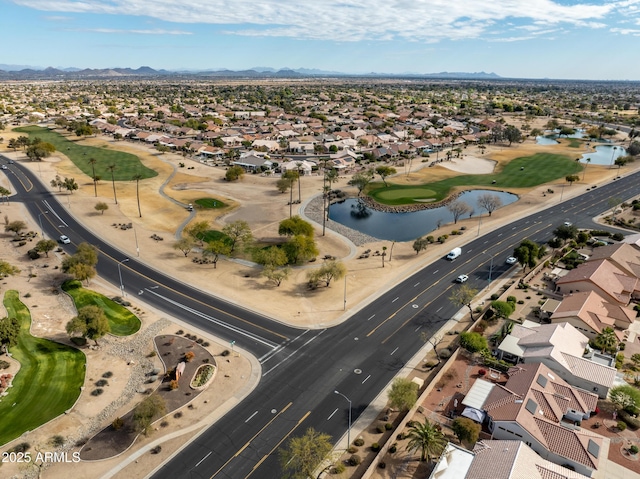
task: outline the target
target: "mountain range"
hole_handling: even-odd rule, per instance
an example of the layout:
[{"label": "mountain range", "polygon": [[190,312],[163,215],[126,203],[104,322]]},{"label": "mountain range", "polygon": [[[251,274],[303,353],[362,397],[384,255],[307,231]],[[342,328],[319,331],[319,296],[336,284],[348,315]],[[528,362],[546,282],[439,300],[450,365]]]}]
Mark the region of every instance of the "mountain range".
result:
[{"label": "mountain range", "polygon": [[405,73],[397,74],[372,72],[365,74],[349,74],[333,71],[301,68],[295,69],[286,68],[278,69],[267,67],[256,67],[245,70],[216,69],[212,70],[156,70],[147,66],[143,66],[136,69],[126,68],[85,69],[72,67],[58,68],[50,67],[44,68],[22,65],[12,65],[0,64],[0,80],[25,80],[100,79],[111,79],[136,77],[145,78],[178,76],[182,77],[217,78],[293,78],[316,77],[374,77],[387,78],[391,77],[414,78],[483,79],[501,79],[499,75],[492,73],[478,72],[474,73],[460,72],[446,72],[422,74],[418,73]]}]

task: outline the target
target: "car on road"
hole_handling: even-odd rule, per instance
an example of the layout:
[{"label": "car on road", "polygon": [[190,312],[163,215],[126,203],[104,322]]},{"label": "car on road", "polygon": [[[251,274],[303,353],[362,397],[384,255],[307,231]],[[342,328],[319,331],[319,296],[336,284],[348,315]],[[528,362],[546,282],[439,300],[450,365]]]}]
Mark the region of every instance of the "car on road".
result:
[{"label": "car on road", "polygon": [[10,164],[14,164],[14,161],[13,160],[9,160],[8,163]]},{"label": "car on road", "polygon": [[71,242],[71,241],[66,235],[62,235],[59,237],[59,241],[64,244],[70,244]]},{"label": "car on road", "polygon": [[565,221],[564,224],[565,227],[569,227],[572,226],[572,223],[568,221]]},{"label": "car on road", "polygon": [[468,275],[462,274],[463,275],[459,275],[456,279],[456,282],[459,283],[463,283],[467,281],[468,279]]},{"label": "car on road", "polygon": [[506,259],[506,264],[511,265],[516,264],[517,262],[517,258],[511,256]]},{"label": "car on road", "polygon": [[3,164],[3,165],[0,166],[1,169],[6,170],[9,168],[7,166]]}]

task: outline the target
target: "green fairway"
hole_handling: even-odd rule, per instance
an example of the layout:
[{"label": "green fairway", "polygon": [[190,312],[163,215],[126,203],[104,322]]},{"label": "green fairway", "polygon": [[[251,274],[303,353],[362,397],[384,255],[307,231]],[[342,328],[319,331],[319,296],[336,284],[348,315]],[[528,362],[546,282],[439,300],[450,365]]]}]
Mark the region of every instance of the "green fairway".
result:
[{"label": "green fairway", "polygon": [[32,430],[60,415],[73,406],[80,394],[85,374],[85,356],[81,351],[49,340],[35,337],[30,334],[31,317],[28,308],[21,302],[17,291],[12,290],[5,292],[4,303],[9,315],[18,319],[21,327],[17,345],[9,349],[13,356],[22,366],[13,381],[13,386],[7,390],[8,394],[0,399],[0,415],[2,427],[0,429],[0,445],[18,437],[25,432]]},{"label": "green fairway", "polygon": [[112,335],[125,336],[130,335],[136,332],[140,329],[141,323],[138,317],[125,307],[98,293],[81,287],[80,281],[68,281],[63,284],[62,289],[70,295],[74,301],[77,310],[85,306],[94,305],[103,310],[108,319]]},{"label": "green fairway", "polygon": [[431,183],[420,186],[410,185],[397,185],[391,184],[387,188],[378,183],[372,184],[367,193],[379,203],[390,205],[399,205],[417,203],[422,199],[432,198],[436,201],[441,201],[447,196],[453,187],[468,187],[472,189],[487,187],[492,187],[504,190],[533,187],[556,180],[581,171],[583,167],[580,163],[563,155],[541,153],[530,156],[517,158],[510,162],[500,171],[484,175],[462,175]]},{"label": "green fairway", "polygon": [[214,230],[207,230],[203,236],[202,241],[206,243],[213,241],[221,240],[227,243],[227,244],[231,244],[232,240],[224,233],[220,231]]},{"label": "green fairway", "polygon": [[157,176],[157,172],[144,166],[136,155],[111,149],[101,148],[90,146],[84,146],[70,140],[58,133],[49,129],[36,126],[28,126],[14,129],[14,131],[25,133],[32,139],[36,137],[55,146],[56,150],[64,154],[82,171],[89,177],[93,178],[93,171],[88,159],[95,159],[95,174],[105,181],[111,181],[111,173],[107,168],[112,164],[116,166],[113,173],[115,181],[130,181],[138,173],[143,179]]},{"label": "green fairway", "polygon": [[222,208],[228,205],[220,201],[213,198],[202,198],[194,200],[195,204],[205,209],[209,209]]}]

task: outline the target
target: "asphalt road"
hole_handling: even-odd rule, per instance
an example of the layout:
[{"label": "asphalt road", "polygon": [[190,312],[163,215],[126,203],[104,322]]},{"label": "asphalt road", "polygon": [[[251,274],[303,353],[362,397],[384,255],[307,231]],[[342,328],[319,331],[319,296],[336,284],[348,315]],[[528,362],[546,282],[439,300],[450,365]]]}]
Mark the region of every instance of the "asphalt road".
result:
[{"label": "asphalt road", "polygon": [[[227,341],[232,341],[258,358],[262,367],[260,384],[249,396],[187,446],[152,477],[161,478],[281,478],[277,451],[290,437],[301,435],[309,427],[328,433],[337,441],[348,429],[349,402],[338,391],[351,401],[353,422],[424,344],[420,333],[431,335],[458,312],[448,298],[459,274],[469,274],[469,283],[481,288],[488,285],[489,273],[494,280],[509,268],[504,262],[519,242],[526,238],[541,242],[551,238],[551,231],[567,220],[579,227],[596,228],[591,218],[609,208],[608,202],[611,197],[627,199],[640,194],[640,172],[622,178],[478,237],[475,231],[466,231],[469,240],[462,248],[463,254],[455,261],[438,260],[395,286],[361,309],[341,325],[328,329],[295,329],[273,318],[267,318],[182,283],[131,258],[122,264],[126,256],[83,228],[56,199],[30,171],[18,165],[9,165],[8,175],[18,194],[11,201],[22,201],[50,238],[65,234],[71,238],[72,244],[63,246],[69,253],[83,240],[95,245],[100,249],[98,273],[115,285],[120,286],[118,263],[126,291],[130,294],[142,293],[145,301],[165,312]],[[566,188],[584,188],[581,184]]]}]

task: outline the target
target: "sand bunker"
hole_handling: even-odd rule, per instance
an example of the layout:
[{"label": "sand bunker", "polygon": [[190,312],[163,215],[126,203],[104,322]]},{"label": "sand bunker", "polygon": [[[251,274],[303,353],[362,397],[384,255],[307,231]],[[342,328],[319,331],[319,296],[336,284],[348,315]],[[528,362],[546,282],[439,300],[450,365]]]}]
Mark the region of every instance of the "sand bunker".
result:
[{"label": "sand bunker", "polygon": [[497,162],[473,156],[467,155],[461,158],[453,158],[449,161],[444,161],[437,165],[451,170],[469,174],[488,174],[493,172]]}]

